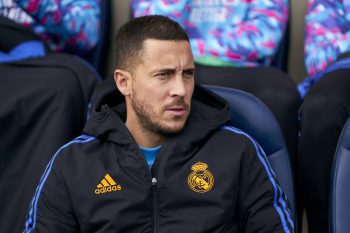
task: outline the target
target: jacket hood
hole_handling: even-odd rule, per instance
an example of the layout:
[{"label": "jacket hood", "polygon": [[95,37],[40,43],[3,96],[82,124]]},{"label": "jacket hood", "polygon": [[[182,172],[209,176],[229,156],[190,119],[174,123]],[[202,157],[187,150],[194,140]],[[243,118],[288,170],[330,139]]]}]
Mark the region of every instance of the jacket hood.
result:
[{"label": "jacket hood", "polygon": [[[120,144],[127,144],[134,142],[131,134],[127,129],[124,123],[126,119],[126,106],[124,97],[115,86],[100,96],[93,108],[91,115],[84,129],[84,132],[89,135],[105,140],[111,141]],[[175,136],[185,139],[191,139],[188,141],[194,142],[206,138],[209,134],[229,121],[230,117],[228,103],[223,99],[200,85],[196,85],[194,91],[191,106],[191,110],[190,115],[183,130]]]}]

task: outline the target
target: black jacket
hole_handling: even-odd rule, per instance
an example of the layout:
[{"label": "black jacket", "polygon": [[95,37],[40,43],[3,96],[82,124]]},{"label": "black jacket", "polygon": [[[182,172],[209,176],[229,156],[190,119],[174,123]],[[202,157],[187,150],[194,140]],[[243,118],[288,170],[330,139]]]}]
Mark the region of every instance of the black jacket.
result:
[{"label": "black jacket", "polygon": [[276,182],[272,171],[263,152],[256,143],[241,131],[224,125],[229,119],[228,107],[225,101],[197,86],[195,89],[190,116],[183,131],[167,140],[163,145],[150,171],[145,159],[134,139],[123,123],[125,119],[125,108],[124,99],[118,91],[109,92],[104,95],[96,106],[85,129],[86,134],[63,146],[52,159],[39,185],[30,207],[26,225],[26,232],[104,232],[123,233],[160,232],[169,233],[264,232],[268,233],[279,232],[293,232],[293,220],[281,190]]}]

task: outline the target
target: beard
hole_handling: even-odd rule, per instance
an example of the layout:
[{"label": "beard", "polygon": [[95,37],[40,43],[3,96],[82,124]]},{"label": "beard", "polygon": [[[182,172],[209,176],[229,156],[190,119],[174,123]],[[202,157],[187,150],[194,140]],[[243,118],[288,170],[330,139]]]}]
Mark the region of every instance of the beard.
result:
[{"label": "beard", "polygon": [[[153,133],[163,135],[169,135],[177,133],[182,130],[184,126],[188,116],[184,120],[182,117],[174,118],[174,121],[183,121],[182,127],[175,127],[177,128],[170,127],[153,120],[156,119],[156,114],[152,106],[137,98],[135,90],[132,92],[135,93],[131,97],[131,103],[134,111],[137,117],[137,119],[141,127],[146,130]],[[189,106],[185,103],[184,98],[180,97],[171,103],[166,105],[161,108],[162,112],[166,109],[171,106],[184,106],[189,112]]]}]

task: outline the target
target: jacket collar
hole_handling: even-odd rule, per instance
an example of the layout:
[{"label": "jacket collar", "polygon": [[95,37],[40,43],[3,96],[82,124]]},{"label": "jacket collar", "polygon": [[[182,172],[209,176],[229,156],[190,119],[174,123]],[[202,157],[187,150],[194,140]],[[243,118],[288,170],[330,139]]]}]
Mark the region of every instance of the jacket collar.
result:
[{"label": "jacket collar", "polygon": [[[230,119],[227,102],[220,97],[197,84],[195,88],[192,101],[191,113],[185,127],[180,133],[175,135],[180,144],[185,143],[194,143],[206,137],[212,132],[229,121]],[[87,123],[83,132],[101,139],[111,141],[123,145],[133,143],[135,142],[131,134],[124,123],[126,118],[125,97],[114,87],[113,87],[102,95],[97,102]]]}]

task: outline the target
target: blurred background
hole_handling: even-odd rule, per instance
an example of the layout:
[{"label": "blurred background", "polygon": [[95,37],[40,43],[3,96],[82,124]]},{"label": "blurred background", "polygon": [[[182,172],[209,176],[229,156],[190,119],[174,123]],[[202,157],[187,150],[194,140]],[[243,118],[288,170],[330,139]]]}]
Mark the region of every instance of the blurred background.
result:
[{"label": "blurred background", "polygon": [[[288,73],[293,80],[298,83],[306,77],[306,73],[303,61],[304,53],[303,49],[304,27],[304,21],[306,10],[307,0],[295,0],[291,2],[291,16],[289,50],[289,54]],[[130,19],[130,0],[112,0],[111,25],[110,45],[112,45],[113,37],[120,26]],[[105,75],[111,75],[114,69],[113,62],[113,52],[114,50],[111,46],[108,55],[108,61],[105,68]]]}]

